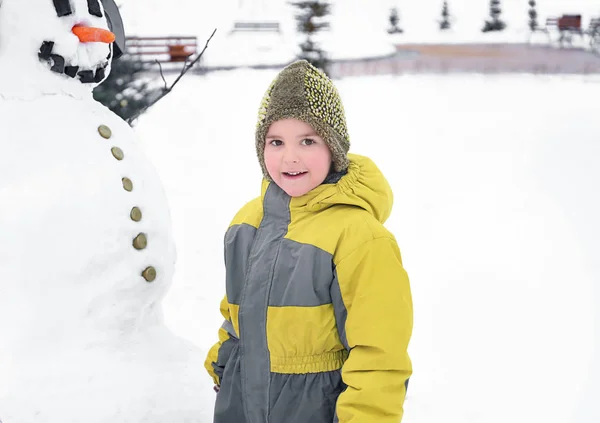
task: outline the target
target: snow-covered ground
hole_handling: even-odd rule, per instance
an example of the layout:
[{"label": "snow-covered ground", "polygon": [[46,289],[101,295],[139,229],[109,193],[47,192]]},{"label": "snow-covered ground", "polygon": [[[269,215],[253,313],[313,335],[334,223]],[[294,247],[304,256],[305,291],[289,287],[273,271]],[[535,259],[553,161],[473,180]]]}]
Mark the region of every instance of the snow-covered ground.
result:
[{"label": "snow-covered ground", "polygon": [[[600,81],[578,77],[470,76],[413,76],[346,79],[338,84],[347,111],[353,151],[371,156],[388,177],[395,192],[395,207],[387,226],[397,235],[411,280],[415,307],[414,334],[410,349],[415,369],[406,403],[405,423],[531,423],[597,423],[600,419],[600,314],[600,246],[600,197],[600,150],[597,100],[600,96]],[[168,326],[206,351],[214,341],[221,319],[217,308],[224,289],[222,238],[230,219],[240,206],[260,192],[260,173],[254,152],[253,135],[257,105],[274,72],[241,70],[184,78],[174,91],[141,118],[136,129],[144,148],[161,175],[170,202],[179,257],[174,284],[164,304]],[[197,398],[205,403],[207,423],[215,397],[205,392]]]}]

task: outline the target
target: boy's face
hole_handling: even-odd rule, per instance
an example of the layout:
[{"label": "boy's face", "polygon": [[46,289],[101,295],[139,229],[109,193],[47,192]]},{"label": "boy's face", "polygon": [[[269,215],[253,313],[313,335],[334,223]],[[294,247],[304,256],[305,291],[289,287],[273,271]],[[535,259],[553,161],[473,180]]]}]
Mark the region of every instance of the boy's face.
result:
[{"label": "boy's face", "polygon": [[328,175],[332,162],[332,156],[330,150],[323,140],[309,124],[296,119],[282,119],[271,124],[266,136],[264,157],[267,170],[273,181],[289,195],[293,197],[302,196],[321,184]]}]

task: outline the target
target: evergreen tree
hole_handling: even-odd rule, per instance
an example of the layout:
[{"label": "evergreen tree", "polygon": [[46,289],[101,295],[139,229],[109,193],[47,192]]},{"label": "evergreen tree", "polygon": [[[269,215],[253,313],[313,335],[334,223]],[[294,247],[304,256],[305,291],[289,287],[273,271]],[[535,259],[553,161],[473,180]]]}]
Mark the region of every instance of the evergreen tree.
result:
[{"label": "evergreen tree", "polygon": [[500,17],[502,10],[500,4],[500,0],[490,0],[490,14],[491,20],[486,21],[483,29],[482,30],[483,32],[498,31],[503,31],[506,27],[506,22],[502,21]]},{"label": "evergreen tree", "polygon": [[330,24],[325,19],[331,14],[331,4],[325,1],[313,0],[314,1],[305,0],[290,3],[297,9],[296,16],[297,28],[299,32],[303,34],[305,38],[300,45],[301,52],[297,58],[306,60],[314,66],[327,73],[329,64],[326,52],[320,47],[315,39],[318,33],[330,29]]},{"label": "evergreen tree", "polygon": [[153,86],[152,82],[148,77],[143,75],[151,65],[125,55],[112,61],[111,71],[107,79],[94,89],[93,94],[94,98],[130,124],[133,125],[130,119],[149,106],[163,93],[164,88],[160,86],[157,87]]},{"label": "evergreen tree", "polygon": [[538,27],[538,23],[537,20],[538,14],[536,8],[536,1],[534,0],[529,0],[528,4],[529,4],[530,8],[528,14],[529,12],[529,27],[531,31],[535,31]]},{"label": "evergreen tree", "polygon": [[402,28],[400,26],[400,17],[398,11],[396,7],[395,7],[390,10],[389,22],[390,26],[387,31],[390,34],[397,34],[402,33],[404,32]]},{"label": "evergreen tree", "polygon": [[439,23],[440,25],[440,30],[446,30],[451,29],[451,25],[449,9],[448,2],[449,1],[445,0],[443,3],[442,11],[441,16],[442,18]]}]

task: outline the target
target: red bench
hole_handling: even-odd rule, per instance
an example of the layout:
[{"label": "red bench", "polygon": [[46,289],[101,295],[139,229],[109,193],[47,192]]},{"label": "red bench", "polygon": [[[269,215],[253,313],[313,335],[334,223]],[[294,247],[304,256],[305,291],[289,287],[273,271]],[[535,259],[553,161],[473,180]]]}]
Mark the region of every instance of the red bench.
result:
[{"label": "red bench", "polygon": [[130,36],[126,38],[125,53],[144,62],[153,62],[158,61],[162,63],[177,62],[184,62],[189,59],[190,61],[198,52],[197,36],[178,36],[148,37]]},{"label": "red bench", "polygon": [[546,19],[546,23],[545,27],[540,29],[545,32],[547,32],[553,29],[560,31],[582,32],[582,22],[581,15],[564,15],[560,17],[550,17]]},{"label": "red bench", "polygon": [[558,20],[558,31],[568,31],[580,33],[582,32],[582,19],[581,15],[562,15]]},{"label": "red bench", "polygon": [[550,31],[556,31],[560,34],[558,40],[561,46],[565,44],[573,45],[572,44],[573,35],[578,35],[583,37],[584,33],[582,26],[582,19],[581,15],[563,15],[559,17],[551,17],[547,18],[545,27],[538,29],[547,34],[550,42]]}]

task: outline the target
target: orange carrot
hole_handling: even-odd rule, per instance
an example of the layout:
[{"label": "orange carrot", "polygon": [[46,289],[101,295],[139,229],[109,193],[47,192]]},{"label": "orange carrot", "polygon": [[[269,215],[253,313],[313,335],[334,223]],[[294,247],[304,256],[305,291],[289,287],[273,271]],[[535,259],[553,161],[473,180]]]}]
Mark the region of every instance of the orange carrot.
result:
[{"label": "orange carrot", "polygon": [[99,28],[91,27],[87,27],[77,25],[72,28],[72,32],[79,38],[80,42],[85,43],[92,42],[111,43],[115,41],[115,35],[111,32],[107,30]]}]

